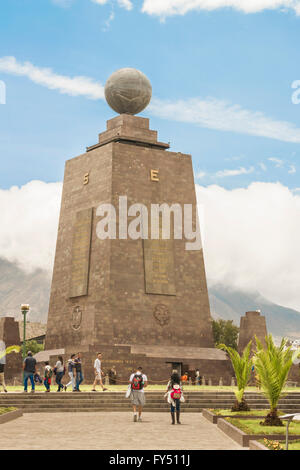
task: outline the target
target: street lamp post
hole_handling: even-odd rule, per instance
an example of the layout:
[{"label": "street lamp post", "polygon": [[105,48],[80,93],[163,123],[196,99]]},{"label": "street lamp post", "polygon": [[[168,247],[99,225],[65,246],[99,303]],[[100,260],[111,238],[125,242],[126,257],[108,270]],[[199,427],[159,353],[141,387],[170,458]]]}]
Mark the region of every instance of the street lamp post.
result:
[{"label": "street lamp post", "polygon": [[292,421],[300,421],[300,413],[294,413],[292,414],[288,414],[281,416],[280,415],[280,419],[284,420],[287,422],[286,425],[286,450],[288,450],[289,440],[289,426]]},{"label": "street lamp post", "polygon": [[24,360],[26,356],[26,316],[30,309],[30,306],[27,304],[22,304],[21,307],[21,312],[23,316],[23,347],[22,354]]}]

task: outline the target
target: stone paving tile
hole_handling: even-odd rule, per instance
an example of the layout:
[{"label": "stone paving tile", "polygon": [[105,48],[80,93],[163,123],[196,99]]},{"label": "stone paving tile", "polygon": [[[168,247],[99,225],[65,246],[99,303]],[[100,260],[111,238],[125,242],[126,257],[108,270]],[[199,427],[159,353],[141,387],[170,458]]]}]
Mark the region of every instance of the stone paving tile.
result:
[{"label": "stone paving tile", "polygon": [[170,413],[144,413],[142,422],[133,423],[132,413],[118,412],[103,412],[91,413],[39,413],[25,414],[20,418],[14,421],[0,425],[0,450],[8,449],[57,450],[62,449],[105,450],[144,450],[148,449],[153,450],[171,449],[180,450],[191,450],[195,449],[204,450],[242,450],[240,446],[228,437],[214,425],[210,423],[198,413],[187,413],[182,415],[182,425],[170,426]]}]

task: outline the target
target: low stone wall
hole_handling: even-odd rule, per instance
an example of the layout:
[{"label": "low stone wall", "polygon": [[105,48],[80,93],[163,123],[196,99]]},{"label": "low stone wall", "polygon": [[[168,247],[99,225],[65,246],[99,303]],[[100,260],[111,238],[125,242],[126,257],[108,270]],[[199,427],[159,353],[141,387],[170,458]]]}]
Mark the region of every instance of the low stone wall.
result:
[{"label": "low stone wall", "polygon": [[249,450],[265,450],[263,451],[269,450],[269,449],[259,442],[255,440],[251,440],[249,444]]},{"label": "low stone wall", "polygon": [[13,420],[18,418],[22,416],[23,414],[22,410],[18,410],[20,409],[12,411],[0,415],[0,424],[4,424],[5,423]]}]

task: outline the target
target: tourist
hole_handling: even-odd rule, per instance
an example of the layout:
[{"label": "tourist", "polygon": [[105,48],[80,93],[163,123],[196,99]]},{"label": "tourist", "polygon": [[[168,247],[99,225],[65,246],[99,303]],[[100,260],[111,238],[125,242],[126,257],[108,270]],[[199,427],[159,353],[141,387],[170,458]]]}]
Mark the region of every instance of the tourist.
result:
[{"label": "tourist", "polygon": [[70,378],[70,381],[65,385],[64,390],[67,391],[67,389],[71,384],[72,386],[72,391],[74,392],[76,388],[75,381],[76,372],[75,367],[75,361],[74,363],[75,358],[75,354],[72,354],[70,358],[69,360],[68,358],[67,368],[68,374]]},{"label": "tourist", "polygon": [[183,385],[187,384],[188,380],[188,372],[185,372],[183,376],[181,377],[181,381]]},{"label": "tourist", "polygon": [[55,366],[54,371],[54,372],[56,376],[56,384],[58,385],[58,389],[57,392],[59,392],[65,388],[61,382],[65,372],[65,369],[63,364],[63,360],[62,356],[58,356],[58,359]]},{"label": "tourist", "polygon": [[76,356],[74,361],[76,373],[76,383],[75,390],[76,392],[80,392],[81,391],[79,388],[80,384],[82,383],[84,379],[82,371],[82,365],[81,354],[79,351]]},{"label": "tourist", "polygon": [[4,374],[5,364],[0,362],[0,385],[2,385],[3,389],[3,391],[7,393],[7,391],[5,383],[5,379]]},{"label": "tourist", "polygon": [[30,379],[31,385],[31,392],[33,393],[35,392],[35,388],[34,375],[36,372],[36,359],[32,357],[32,352],[28,350],[27,356],[24,360],[23,364],[24,378],[24,392],[27,393],[28,381],[28,379]]},{"label": "tourist", "polygon": [[[142,421],[141,414],[142,416],[142,410],[145,404],[145,396],[144,389],[148,383],[147,375],[143,374],[142,367],[138,367],[135,373],[131,374],[129,382],[131,386],[131,391],[130,395],[133,408],[133,422]],[[138,409],[138,415],[136,414]]]},{"label": "tourist", "polygon": [[48,360],[44,363],[45,364],[44,375],[44,385],[46,389],[46,392],[50,392],[51,379],[52,375],[53,372]]},{"label": "tourist", "polygon": [[199,369],[196,369],[195,374],[196,385],[201,385],[201,378]]},{"label": "tourist", "polygon": [[109,383],[113,385],[117,384],[116,383],[116,377],[117,375],[116,368],[114,365],[109,371]]},{"label": "tourist", "polygon": [[175,423],[175,409],[176,411],[176,416],[177,424],[181,424],[180,419],[180,407],[181,401],[184,401],[183,393],[182,393],[180,377],[176,370],[174,370],[169,381],[167,386],[167,390],[165,396],[167,396],[167,400],[170,405],[171,411],[172,425],[176,424]]},{"label": "tourist", "polygon": [[96,392],[96,385],[98,381],[103,391],[106,391],[108,389],[104,387],[102,380],[102,375],[104,375],[101,369],[101,362],[102,354],[98,352],[97,357],[94,363],[94,368],[95,378],[92,391],[95,392]]}]

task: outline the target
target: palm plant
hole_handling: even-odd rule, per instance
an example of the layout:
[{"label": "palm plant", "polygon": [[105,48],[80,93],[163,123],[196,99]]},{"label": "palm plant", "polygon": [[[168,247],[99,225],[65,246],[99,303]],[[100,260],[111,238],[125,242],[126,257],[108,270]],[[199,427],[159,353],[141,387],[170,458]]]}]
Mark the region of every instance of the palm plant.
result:
[{"label": "palm plant", "polygon": [[252,341],[250,341],[246,347],[241,355],[234,349],[223,344],[219,345],[219,347],[227,352],[229,356],[234,370],[237,383],[237,390],[233,393],[235,393],[236,401],[233,407],[232,406],[232,411],[249,411],[250,409],[244,397],[245,390],[250,380],[251,376],[252,363],[251,352],[251,347]]},{"label": "palm plant", "polygon": [[279,400],[283,394],[283,390],[286,384],[289,372],[295,358],[299,355],[299,351],[292,352],[290,347],[286,347],[287,340],[283,338],[279,347],[275,346],[272,335],[266,336],[266,348],[264,348],[261,342],[256,337],[257,350],[255,354],[254,361],[256,371],[259,377],[259,380],[263,394],[265,395],[269,402],[270,410],[264,421],[260,423],[263,425],[282,426],[284,425],[278,416],[278,411],[277,409]]}]

